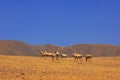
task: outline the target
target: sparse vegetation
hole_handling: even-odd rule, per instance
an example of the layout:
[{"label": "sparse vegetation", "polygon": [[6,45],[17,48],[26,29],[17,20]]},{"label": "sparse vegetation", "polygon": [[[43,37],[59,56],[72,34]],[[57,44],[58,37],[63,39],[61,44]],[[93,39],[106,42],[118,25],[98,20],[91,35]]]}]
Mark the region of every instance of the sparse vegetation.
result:
[{"label": "sparse vegetation", "polygon": [[0,80],[119,80],[120,78],[119,73],[120,75],[120,57],[96,57],[92,58],[92,61],[88,63],[85,61],[85,57],[84,56],[82,64],[78,64],[73,58],[66,58],[62,60],[61,59],[53,61],[49,58],[34,57],[22,56],[7,56],[1,55],[0,58]]}]

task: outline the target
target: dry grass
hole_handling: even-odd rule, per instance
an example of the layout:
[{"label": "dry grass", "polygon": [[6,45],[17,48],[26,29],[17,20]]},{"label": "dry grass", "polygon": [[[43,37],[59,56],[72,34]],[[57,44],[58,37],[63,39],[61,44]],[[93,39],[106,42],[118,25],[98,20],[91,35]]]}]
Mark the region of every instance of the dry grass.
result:
[{"label": "dry grass", "polygon": [[66,59],[53,61],[49,58],[45,59],[45,58],[36,57],[18,56],[2,56],[1,54],[0,59],[0,80],[120,80],[120,57],[96,57],[92,59],[92,62],[85,62],[85,57],[84,60],[82,63],[75,62],[73,58],[68,58]]}]

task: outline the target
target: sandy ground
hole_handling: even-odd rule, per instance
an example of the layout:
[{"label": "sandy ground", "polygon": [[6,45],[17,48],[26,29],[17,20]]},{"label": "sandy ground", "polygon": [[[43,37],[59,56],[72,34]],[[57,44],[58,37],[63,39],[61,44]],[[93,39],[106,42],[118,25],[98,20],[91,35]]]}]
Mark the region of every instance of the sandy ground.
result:
[{"label": "sandy ground", "polygon": [[91,62],[85,62],[85,58],[83,58],[83,62],[81,63],[80,61],[79,63],[72,58],[68,58],[61,60],[61,59],[53,61],[52,62],[51,58],[32,57],[24,56],[5,56],[1,55],[0,58],[0,80],[120,80],[120,57],[93,57]]}]

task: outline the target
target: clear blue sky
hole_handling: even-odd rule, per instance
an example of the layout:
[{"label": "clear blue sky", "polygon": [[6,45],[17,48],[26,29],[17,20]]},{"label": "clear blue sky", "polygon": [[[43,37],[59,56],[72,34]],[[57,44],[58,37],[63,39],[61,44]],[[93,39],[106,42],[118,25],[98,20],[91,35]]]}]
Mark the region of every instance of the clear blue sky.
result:
[{"label": "clear blue sky", "polygon": [[16,40],[23,41],[30,44],[52,44],[62,46],[67,46],[75,44],[105,44],[120,45],[120,0],[0,0],[0,40]]}]

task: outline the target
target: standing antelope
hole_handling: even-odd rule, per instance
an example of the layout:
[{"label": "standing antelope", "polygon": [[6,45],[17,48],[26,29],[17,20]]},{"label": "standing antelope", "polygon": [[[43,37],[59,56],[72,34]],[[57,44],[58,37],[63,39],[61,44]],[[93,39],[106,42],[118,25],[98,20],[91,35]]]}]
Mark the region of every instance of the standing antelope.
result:
[{"label": "standing antelope", "polygon": [[46,51],[45,49],[45,51],[41,51],[42,58],[43,57],[52,57],[52,60],[54,60],[54,54]]},{"label": "standing antelope", "polygon": [[56,60],[58,60],[60,54],[57,49],[55,50]]},{"label": "standing antelope", "polygon": [[87,54],[86,57],[86,62],[91,62],[92,55],[91,54]]},{"label": "standing antelope", "polygon": [[75,59],[76,60],[79,62],[81,60],[82,62],[82,56],[83,58],[82,54],[77,53],[73,53],[72,55]]},{"label": "standing antelope", "polygon": [[67,54],[61,53],[61,57],[62,59],[67,57]]},{"label": "standing antelope", "polygon": [[59,54],[59,52],[57,51],[54,53],[47,52],[46,49],[45,51],[41,51],[41,55],[44,57],[51,57],[53,61],[56,57],[56,60],[58,60]]},{"label": "standing antelope", "polygon": [[63,46],[61,49],[62,53],[61,51],[60,55],[62,59],[67,57],[67,54],[63,53],[65,50]]}]

